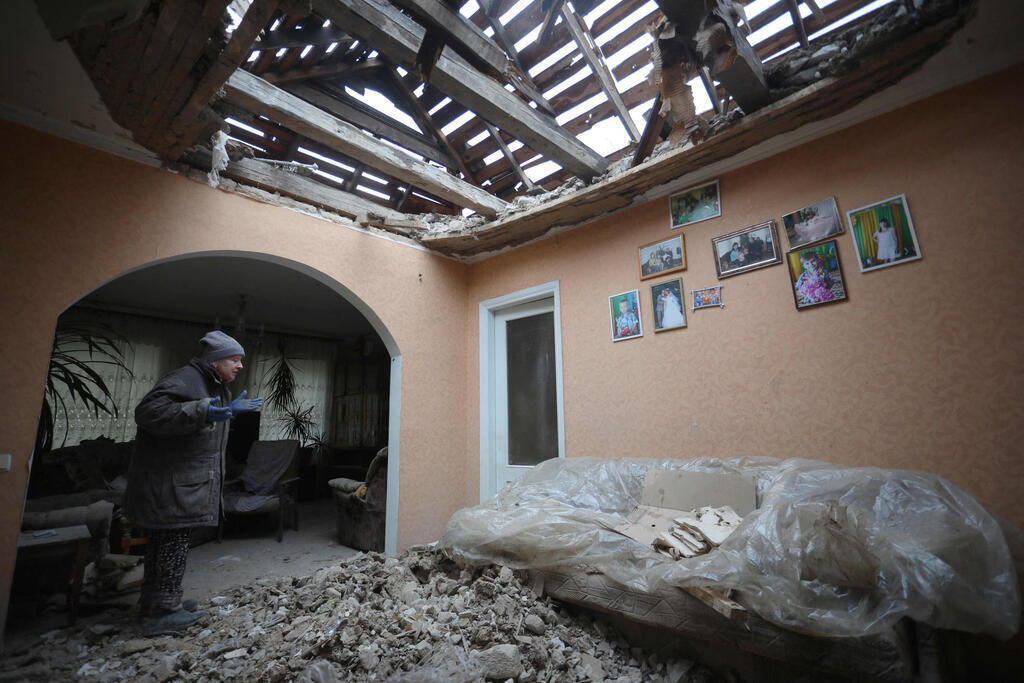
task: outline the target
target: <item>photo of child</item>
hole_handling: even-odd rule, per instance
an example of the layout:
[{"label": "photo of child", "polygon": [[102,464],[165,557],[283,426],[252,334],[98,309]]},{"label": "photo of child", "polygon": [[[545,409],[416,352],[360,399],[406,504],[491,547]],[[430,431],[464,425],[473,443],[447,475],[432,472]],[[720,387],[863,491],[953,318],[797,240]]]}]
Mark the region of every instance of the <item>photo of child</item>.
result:
[{"label": "photo of child", "polygon": [[851,211],[847,213],[850,231],[857,253],[859,269],[863,272],[883,268],[919,259],[921,254],[916,235],[904,195],[899,195],[874,204]]},{"label": "photo of child", "polygon": [[654,331],[657,332],[686,326],[685,314],[682,303],[682,283],[680,279],[657,284],[651,286],[652,303],[654,311]]},{"label": "photo of child", "polygon": [[716,180],[709,183],[688,189],[670,197],[670,208],[671,228],[676,228],[704,220],[721,216],[721,206],[718,181]]},{"label": "photo of child", "polygon": [[613,342],[642,336],[642,326],[638,290],[634,290],[610,296],[609,300],[612,330],[612,338]]},{"label": "photo of child", "polygon": [[838,257],[835,239],[819,245],[792,251],[787,255],[797,310],[820,304],[840,301],[847,298]]},{"label": "photo of child", "polygon": [[791,250],[821,240],[843,232],[836,202],[833,196],[825,200],[783,216],[783,222]]}]

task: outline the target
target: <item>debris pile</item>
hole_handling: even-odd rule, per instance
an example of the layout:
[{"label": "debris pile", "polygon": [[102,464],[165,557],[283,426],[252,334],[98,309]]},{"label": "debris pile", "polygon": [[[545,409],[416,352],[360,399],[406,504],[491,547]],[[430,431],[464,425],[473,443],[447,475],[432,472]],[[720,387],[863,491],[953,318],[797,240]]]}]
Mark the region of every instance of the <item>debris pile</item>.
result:
[{"label": "debris pile", "polygon": [[135,633],[132,617],[50,632],[33,646],[0,662],[0,680],[57,680],[210,681],[215,680],[276,681],[445,681],[516,680],[522,683],[538,681],[670,681],[711,680],[710,670],[685,660],[661,661],[657,655],[632,646],[607,624],[569,612],[548,598],[537,597],[521,575],[506,567],[463,569],[431,548],[419,546],[396,559],[369,552],[302,578],[265,578],[252,585],[233,588],[202,606],[212,614],[182,634],[143,639]]},{"label": "debris pile", "polygon": [[677,560],[686,557],[694,557],[709,552],[720,545],[742,522],[742,518],[727,506],[718,508],[706,506],[696,510],[682,513],[674,519],[672,528],[658,535],[654,542],[654,549]]}]

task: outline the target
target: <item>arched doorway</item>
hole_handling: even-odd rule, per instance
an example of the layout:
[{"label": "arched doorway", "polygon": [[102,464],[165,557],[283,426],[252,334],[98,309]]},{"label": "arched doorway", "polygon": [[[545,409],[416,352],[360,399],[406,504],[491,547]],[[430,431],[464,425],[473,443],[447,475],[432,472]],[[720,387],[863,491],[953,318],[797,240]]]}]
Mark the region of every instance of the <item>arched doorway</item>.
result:
[{"label": "arched doorway", "polygon": [[[284,355],[288,347],[304,342],[306,350],[320,349],[315,364],[323,382],[310,381],[309,395],[320,391],[325,400],[316,409],[316,424],[336,442],[336,408],[332,401],[351,397],[329,393],[335,367],[325,370],[336,358],[322,351],[333,342],[383,357],[385,368],[380,416],[383,444],[389,447],[384,551],[394,555],[397,544],[398,479],[401,357],[396,341],[382,321],[368,305],[340,282],[302,263],[262,253],[231,251],[189,253],[152,262],[122,273],[86,293],[61,314],[61,319],[88,311],[95,317],[141,320],[134,328],[159,337],[160,357],[147,359],[148,376],[137,379],[143,385],[189,358],[168,341],[175,335],[160,330],[176,330],[175,334],[194,343],[196,330],[220,328],[245,339],[246,347]],[[251,375],[246,382],[250,387],[258,385],[270,362],[260,363],[258,354],[252,354]],[[130,423],[130,411],[119,419]],[[268,429],[261,425],[261,435]]]}]

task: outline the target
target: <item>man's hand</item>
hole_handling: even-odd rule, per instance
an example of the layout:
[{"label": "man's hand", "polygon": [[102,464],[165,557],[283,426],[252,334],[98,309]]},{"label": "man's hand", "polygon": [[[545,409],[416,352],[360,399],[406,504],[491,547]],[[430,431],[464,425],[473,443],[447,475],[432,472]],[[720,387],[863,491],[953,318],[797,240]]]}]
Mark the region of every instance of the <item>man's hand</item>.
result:
[{"label": "man's hand", "polygon": [[206,414],[207,421],[213,423],[225,421],[232,417],[232,408],[229,406],[219,406],[220,397],[215,397],[210,399]]},{"label": "man's hand", "polygon": [[236,414],[261,410],[263,403],[263,399],[259,398],[253,399],[246,399],[247,390],[243,390],[241,394],[234,400],[230,403],[230,410],[232,414]]}]

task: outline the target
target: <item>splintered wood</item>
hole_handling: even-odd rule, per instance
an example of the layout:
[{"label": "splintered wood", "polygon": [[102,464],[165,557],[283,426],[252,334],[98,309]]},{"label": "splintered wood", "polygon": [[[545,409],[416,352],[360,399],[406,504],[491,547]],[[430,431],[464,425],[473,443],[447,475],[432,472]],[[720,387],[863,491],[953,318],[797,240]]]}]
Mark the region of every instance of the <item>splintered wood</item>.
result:
[{"label": "splintered wood", "polygon": [[656,550],[677,560],[686,557],[694,557],[708,552],[722,543],[743,520],[728,506],[717,508],[706,506],[695,511],[685,512],[673,519],[673,526],[656,537],[653,544]]}]

